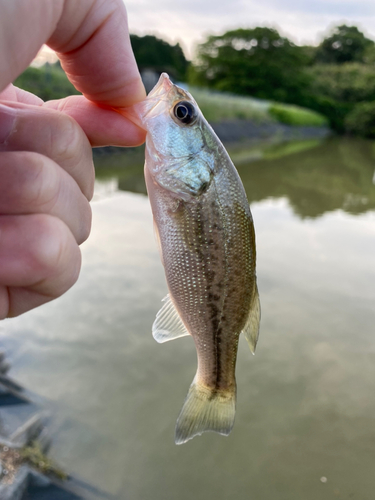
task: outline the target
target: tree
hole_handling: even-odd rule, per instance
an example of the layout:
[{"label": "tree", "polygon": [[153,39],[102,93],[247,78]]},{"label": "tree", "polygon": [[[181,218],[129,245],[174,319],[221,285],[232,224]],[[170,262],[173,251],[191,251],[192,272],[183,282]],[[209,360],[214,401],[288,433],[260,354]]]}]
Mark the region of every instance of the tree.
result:
[{"label": "tree", "polygon": [[171,77],[178,80],[185,80],[189,63],[186,59],[182,50],[178,43],[174,46],[163,40],[151,35],[147,35],[143,37],[135,35],[130,35],[132,46],[138,66],[140,70],[150,69],[160,73],[164,71],[170,74]]},{"label": "tree", "polygon": [[361,102],[357,104],[345,118],[345,127],[348,132],[357,135],[373,138],[375,137],[375,102],[374,101],[370,102]]},{"label": "tree", "polygon": [[301,68],[309,63],[309,56],[306,50],[296,46],[287,38],[280,35],[276,29],[258,27],[254,29],[240,29],[229,31],[220,36],[210,36],[207,41],[198,47],[198,60],[194,70],[194,77],[195,83],[205,84],[219,90],[288,102],[296,102],[296,96],[301,90],[306,82]]},{"label": "tree", "polygon": [[375,69],[374,65],[353,62],[339,65],[335,64],[317,64],[306,70],[310,78],[310,91],[316,95],[322,95],[344,103],[356,103],[364,101],[375,101]]},{"label": "tree", "polygon": [[342,25],[335,28],[331,35],[324,39],[317,49],[316,56],[316,62],[327,63],[342,64],[348,62],[365,62],[366,54],[375,44],[373,41],[365,37],[363,33],[359,31],[357,27]]},{"label": "tree", "polygon": [[[340,64],[317,64],[305,70],[310,82],[306,89],[305,94],[306,98],[303,105],[320,112],[329,118],[331,127],[339,132],[343,132],[347,128],[345,124],[346,116],[356,107],[358,103],[371,102],[375,102],[375,69],[374,65],[355,62]],[[356,126],[356,129],[359,133],[360,128]],[[355,116],[357,120],[358,114]]]}]

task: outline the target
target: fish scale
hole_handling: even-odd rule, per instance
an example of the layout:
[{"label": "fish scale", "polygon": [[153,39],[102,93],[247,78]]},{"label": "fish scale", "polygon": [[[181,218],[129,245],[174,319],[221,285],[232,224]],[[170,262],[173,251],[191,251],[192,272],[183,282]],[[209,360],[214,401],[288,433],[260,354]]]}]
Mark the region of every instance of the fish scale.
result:
[{"label": "fish scale", "polygon": [[158,343],[189,335],[193,338],[197,350],[198,368],[177,422],[175,440],[178,445],[206,431],[214,431],[227,436],[232,429],[235,415],[236,393],[235,370],[239,337],[243,331],[253,353],[258,339],[260,312],[255,269],[255,236],[252,218],[245,192],[237,172],[223,146],[204,118],[191,95],[171,83],[167,75],[163,74],[156,86],[144,102],[134,107],[138,123],[147,129],[145,177],[169,292],[153,326],[153,334]]}]

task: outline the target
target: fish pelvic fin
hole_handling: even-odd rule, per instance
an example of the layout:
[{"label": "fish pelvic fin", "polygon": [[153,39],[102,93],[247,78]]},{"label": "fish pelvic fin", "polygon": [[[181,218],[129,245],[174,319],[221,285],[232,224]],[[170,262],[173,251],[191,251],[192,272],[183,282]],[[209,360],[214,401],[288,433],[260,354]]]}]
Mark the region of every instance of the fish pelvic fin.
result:
[{"label": "fish pelvic fin", "polygon": [[196,377],[191,385],[176,424],[175,443],[182,444],[206,431],[212,431],[228,436],[234,426],[236,399],[236,391],[216,391],[200,383]]},{"label": "fish pelvic fin", "polygon": [[157,315],[152,327],[152,333],[154,338],[158,343],[162,343],[181,337],[189,335],[189,333],[181,319],[181,318],[172,301],[169,294],[163,299],[164,304],[157,314]]},{"label": "fish pelvic fin", "polygon": [[255,288],[249,313],[245,326],[242,331],[249,345],[252,354],[255,354],[255,351],[258,340],[260,323],[261,312],[259,296],[257,285],[255,282]]}]

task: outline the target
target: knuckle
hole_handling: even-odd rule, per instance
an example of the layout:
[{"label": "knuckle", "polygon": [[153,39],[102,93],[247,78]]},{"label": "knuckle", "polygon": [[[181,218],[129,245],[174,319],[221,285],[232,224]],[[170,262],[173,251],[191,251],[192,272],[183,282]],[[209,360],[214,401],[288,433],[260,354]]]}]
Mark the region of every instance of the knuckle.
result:
[{"label": "knuckle", "polygon": [[25,170],[25,175],[20,179],[19,190],[20,205],[33,210],[40,210],[47,209],[54,204],[58,195],[59,185],[57,173],[49,159],[37,153],[26,154],[25,163],[27,163],[27,167]]},{"label": "knuckle", "polygon": [[[80,188],[86,197],[90,200],[93,196],[95,172],[92,156],[92,149],[88,139],[79,125],[73,118],[63,113],[59,113],[54,127],[51,127],[49,140],[50,144],[51,158],[66,170],[74,178],[79,181]],[[85,176],[82,176],[82,172],[85,172]]]},{"label": "knuckle", "polygon": [[56,218],[46,214],[35,214],[33,217],[34,228],[36,237],[34,239],[34,244],[31,250],[34,258],[34,264],[40,267],[48,269],[53,269],[60,266],[64,253],[64,248],[66,244],[64,232],[61,227],[60,221]]},{"label": "knuckle", "polygon": [[78,244],[81,244],[88,239],[89,236],[91,231],[92,219],[92,212],[90,204],[87,202],[85,205],[85,207],[82,212],[81,222],[80,233],[79,237],[77,241]]},{"label": "knuckle", "polygon": [[67,226],[59,219],[49,215],[39,214],[34,216],[34,223],[36,235],[34,247],[32,249],[32,265],[40,269],[41,273],[44,277],[43,282],[44,293],[56,297],[62,294],[74,284],[78,278],[80,266],[80,253],[77,244]]},{"label": "knuckle", "polygon": [[51,155],[57,163],[76,160],[79,153],[82,140],[82,133],[77,123],[70,117],[61,113],[60,113],[53,127],[50,128],[50,138],[49,136]]}]

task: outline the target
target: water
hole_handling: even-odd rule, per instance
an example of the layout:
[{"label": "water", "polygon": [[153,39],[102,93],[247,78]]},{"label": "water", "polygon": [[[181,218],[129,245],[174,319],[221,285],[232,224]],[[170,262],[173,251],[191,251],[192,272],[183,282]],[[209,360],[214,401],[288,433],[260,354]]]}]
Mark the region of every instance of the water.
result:
[{"label": "water", "polygon": [[257,235],[258,279],[262,308],[261,334],[256,356],[251,356],[245,340],[240,341],[237,371],[238,395],[236,424],[228,439],[210,432],[182,446],[174,446],[174,425],[197,365],[193,341],[187,337],[160,346],[151,338],[151,325],[167,289],[153,234],[151,214],[142,179],[141,154],[102,156],[97,160],[99,177],[93,206],[94,223],[91,237],[82,247],[84,265],[78,283],[63,298],[0,325],[0,342],[7,349],[12,365],[11,376],[49,401],[56,412],[57,432],[51,453],[68,471],[122,499],[163,500],[208,499],[264,500],[373,499],[375,452],[375,263],[375,146],[372,142],[336,139],[319,143],[315,141],[233,150],[252,208]]}]

